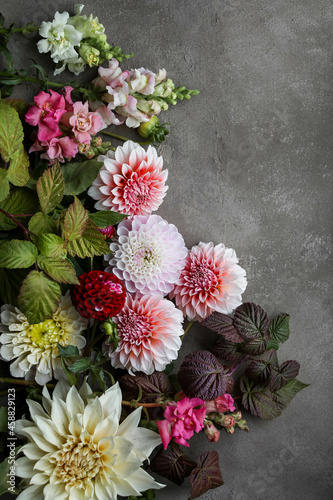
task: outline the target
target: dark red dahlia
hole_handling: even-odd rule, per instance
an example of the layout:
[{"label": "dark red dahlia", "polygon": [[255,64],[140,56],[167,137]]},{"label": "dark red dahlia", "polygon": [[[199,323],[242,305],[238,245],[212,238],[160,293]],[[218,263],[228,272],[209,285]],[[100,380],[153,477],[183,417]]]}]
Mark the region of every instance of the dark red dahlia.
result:
[{"label": "dark red dahlia", "polygon": [[71,290],[71,296],[73,304],[82,317],[87,318],[92,318],[104,321],[109,317],[116,316],[122,309],[124,305],[126,297],[126,289],[122,282],[115,275],[101,271],[91,271],[83,274],[79,277],[80,285],[74,285]]}]

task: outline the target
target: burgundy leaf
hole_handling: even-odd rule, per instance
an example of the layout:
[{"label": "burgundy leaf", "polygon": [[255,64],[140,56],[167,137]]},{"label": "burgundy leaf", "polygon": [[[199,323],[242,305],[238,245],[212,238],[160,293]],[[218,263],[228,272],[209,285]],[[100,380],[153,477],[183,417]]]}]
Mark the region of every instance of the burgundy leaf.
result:
[{"label": "burgundy leaf", "polygon": [[242,377],[240,384],[240,389],[243,394],[242,401],[244,407],[252,413],[252,415],[259,417],[265,420],[269,420],[277,417],[281,415],[282,408],[277,402],[273,401],[273,396],[267,384],[259,384],[254,380],[249,380],[245,377]]},{"label": "burgundy leaf", "polygon": [[252,360],[246,368],[245,373],[246,376],[251,379],[256,379],[258,380],[256,381],[263,382],[269,379],[271,373],[271,369],[270,364],[263,360]]},{"label": "burgundy leaf", "polygon": [[191,490],[191,495],[190,500],[195,499],[211,489],[216,488],[224,484],[219,465],[219,459],[217,451],[209,451],[211,452],[206,452],[200,455],[197,463],[197,467],[192,471],[190,476]]},{"label": "burgundy leaf", "polygon": [[170,480],[178,485],[182,484],[185,478],[189,476],[191,472],[197,465],[188,456],[183,453],[177,444],[173,443],[170,448],[157,454],[152,461],[150,465],[150,469],[160,475]]},{"label": "burgundy leaf", "polygon": [[224,361],[224,360],[229,361],[237,361],[241,359],[244,355],[240,351],[241,344],[230,342],[226,340],[221,340],[217,342],[212,350],[213,354]]},{"label": "burgundy leaf", "polygon": [[235,310],[234,316],[233,323],[237,330],[238,334],[252,340],[254,339],[258,339],[265,336],[267,334],[270,322],[266,312],[262,308],[262,307],[253,303],[244,303]]},{"label": "burgundy leaf", "polygon": [[288,383],[288,381],[292,380],[296,378],[299,372],[300,366],[298,362],[291,360],[282,363],[278,371],[272,378],[269,385],[271,391],[274,392],[278,391]]},{"label": "burgundy leaf", "polygon": [[254,356],[258,356],[264,353],[266,349],[267,345],[267,344],[266,340],[262,337],[252,340],[241,347],[241,351],[244,353]]},{"label": "burgundy leaf", "polygon": [[186,356],[180,367],[178,375],[179,382],[186,396],[192,398],[196,397],[201,398],[206,401],[214,399],[225,394],[227,387],[227,378],[224,373],[224,369],[215,356],[208,351],[196,351]]},{"label": "burgundy leaf", "polygon": [[214,312],[204,320],[201,324],[219,334],[224,336],[228,341],[236,343],[241,343],[245,340],[239,336],[235,327],[233,324],[233,319],[229,316],[222,314],[223,313]]},{"label": "burgundy leaf", "polygon": [[147,403],[154,402],[159,398],[165,396],[169,397],[173,395],[173,389],[168,377],[162,372],[155,372],[150,375],[147,375],[141,372],[137,372],[135,376],[127,374],[120,378],[119,382],[123,395],[124,399],[128,400],[137,399],[139,395],[139,390],[138,386],[140,386],[142,390],[142,396],[141,401]]}]

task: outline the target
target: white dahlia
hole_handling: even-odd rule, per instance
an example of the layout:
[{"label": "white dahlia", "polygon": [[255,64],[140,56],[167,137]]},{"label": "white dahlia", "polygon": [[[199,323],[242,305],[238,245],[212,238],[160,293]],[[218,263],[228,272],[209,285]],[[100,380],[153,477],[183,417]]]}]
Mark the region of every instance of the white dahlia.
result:
[{"label": "white dahlia", "polygon": [[176,227],[155,214],[150,216],[138,216],[122,221],[118,226],[117,233],[118,239],[110,244],[110,249],[113,253],[105,257],[109,262],[110,266],[105,270],[113,273],[124,282],[127,289],[130,293],[135,293],[139,296],[145,295],[166,296],[173,288],[174,284],[178,279],[185,264],[185,259],[188,253],[183,239]]},{"label": "white dahlia", "polygon": [[15,428],[18,435],[28,438],[29,442],[19,450],[25,455],[16,461],[16,475],[24,480],[25,488],[18,496],[18,500],[116,500],[118,495],[126,497],[130,495],[138,496],[141,492],[151,488],[158,489],[164,486],[155,481],[141,466],[161,440],[158,434],[147,429],[138,427],[142,407],[135,410],[119,425],[122,395],[118,384],[108,389],[102,396],[93,398],[91,389],[85,382],[79,392],[62,379],[57,385],[51,398],[46,388],[43,389],[43,406],[35,401],[27,400],[32,421],[23,419],[16,422]]},{"label": "white dahlia", "polygon": [[73,345],[81,349],[86,345],[86,340],[82,335],[87,325],[87,320],[81,317],[73,305],[68,292],[61,300],[58,308],[51,318],[37,324],[30,324],[24,314],[17,308],[8,304],[1,306],[0,323],[0,342],[1,346],[0,353],[2,358],[7,361],[15,360],[10,366],[11,375],[15,377],[23,377],[28,380],[35,380],[41,386],[53,378],[60,379],[64,377],[58,350],[57,343],[63,346]]}]

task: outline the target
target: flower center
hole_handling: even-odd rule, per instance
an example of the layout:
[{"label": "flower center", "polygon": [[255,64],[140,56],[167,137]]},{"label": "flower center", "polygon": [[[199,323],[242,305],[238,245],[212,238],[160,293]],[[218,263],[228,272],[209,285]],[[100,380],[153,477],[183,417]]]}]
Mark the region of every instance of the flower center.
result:
[{"label": "flower center", "polygon": [[190,287],[195,288],[197,291],[202,290],[208,291],[217,285],[218,281],[214,273],[210,268],[206,261],[204,260],[201,262],[193,262],[190,264],[190,268],[188,276],[184,277]]},{"label": "flower center", "polygon": [[51,462],[55,462],[56,464],[53,474],[58,477],[57,480],[68,484],[69,487],[74,486],[78,488],[84,488],[86,484],[90,482],[100,471],[103,467],[102,453],[98,449],[98,445],[92,442],[77,441],[73,437],[68,439],[62,450],[54,454],[50,459]]},{"label": "flower center", "polygon": [[153,272],[159,265],[161,260],[161,256],[158,251],[156,253],[156,249],[146,245],[142,244],[133,250],[132,259],[132,265],[134,272],[139,274],[146,275]]},{"label": "flower center", "polygon": [[149,197],[149,189],[148,185],[144,183],[137,180],[129,179],[124,189],[124,193],[123,195],[124,199],[128,205],[132,208],[138,207],[138,205],[144,205],[147,201]]},{"label": "flower center", "polygon": [[132,311],[130,311],[127,316],[122,316],[118,318],[118,322],[117,329],[119,334],[124,341],[139,345],[143,338],[148,338],[152,336],[151,328],[150,324],[146,316],[142,316]]},{"label": "flower center", "polygon": [[43,347],[55,345],[61,341],[64,333],[64,331],[61,327],[60,323],[56,322],[52,319],[48,319],[41,323],[30,325],[27,330],[27,335],[30,339],[33,345],[40,347]]}]

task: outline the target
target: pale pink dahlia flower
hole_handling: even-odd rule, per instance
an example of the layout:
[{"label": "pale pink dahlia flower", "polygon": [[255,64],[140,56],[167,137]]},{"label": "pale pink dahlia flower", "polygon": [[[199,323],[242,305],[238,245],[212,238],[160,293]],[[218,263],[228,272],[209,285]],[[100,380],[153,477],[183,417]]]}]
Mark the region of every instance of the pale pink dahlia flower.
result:
[{"label": "pale pink dahlia flower", "polygon": [[196,319],[200,322],[215,311],[226,314],[229,314],[242,303],[242,299],[241,295],[245,290],[247,283],[245,276],[245,270],[239,266],[235,251],[225,247],[222,243],[216,246],[212,243],[204,243],[200,242],[199,245],[195,246],[189,251],[186,259],[186,263],[174,288],[170,294],[170,298],[174,298],[177,305],[189,319]]},{"label": "pale pink dahlia flower", "polygon": [[181,337],[184,333],[182,323],[184,319],[182,314],[171,301],[157,297],[148,297],[136,298],[127,296],[124,308],[114,319],[120,339],[117,349],[112,352],[112,347],[106,343],[105,347],[108,351],[112,366],[116,368],[126,368],[130,373],[141,371],[149,375],[155,371],[163,371],[167,365],[178,357],[178,352],[181,346]]},{"label": "pale pink dahlia flower", "polygon": [[97,160],[105,162],[97,178],[87,193],[97,201],[95,208],[99,210],[113,210],[128,215],[150,215],[152,211],[157,210],[162,202],[168,188],[165,184],[168,174],[167,170],[162,171],[163,163],[163,158],[158,156],[155,147],[149,146],[147,152],[138,144],[128,140],[123,146],[118,146],[115,152],[110,151],[105,155],[99,156]]},{"label": "pale pink dahlia flower", "polygon": [[123,281],[129,293],[135,293],[139,296],[146,295],[152,295],[161,297],[170,293],[179,277],[184,266],[187,253],[183,238],[174,225],[169,223],[156,215],[148,216],[138,216],[122,221],[118,226],[117,232],[118,238],[110,244],[110,249],[113,253],[105,256],[105,260],[109,260],[110,267],[105,268],[107,272],[112,272]]}]

